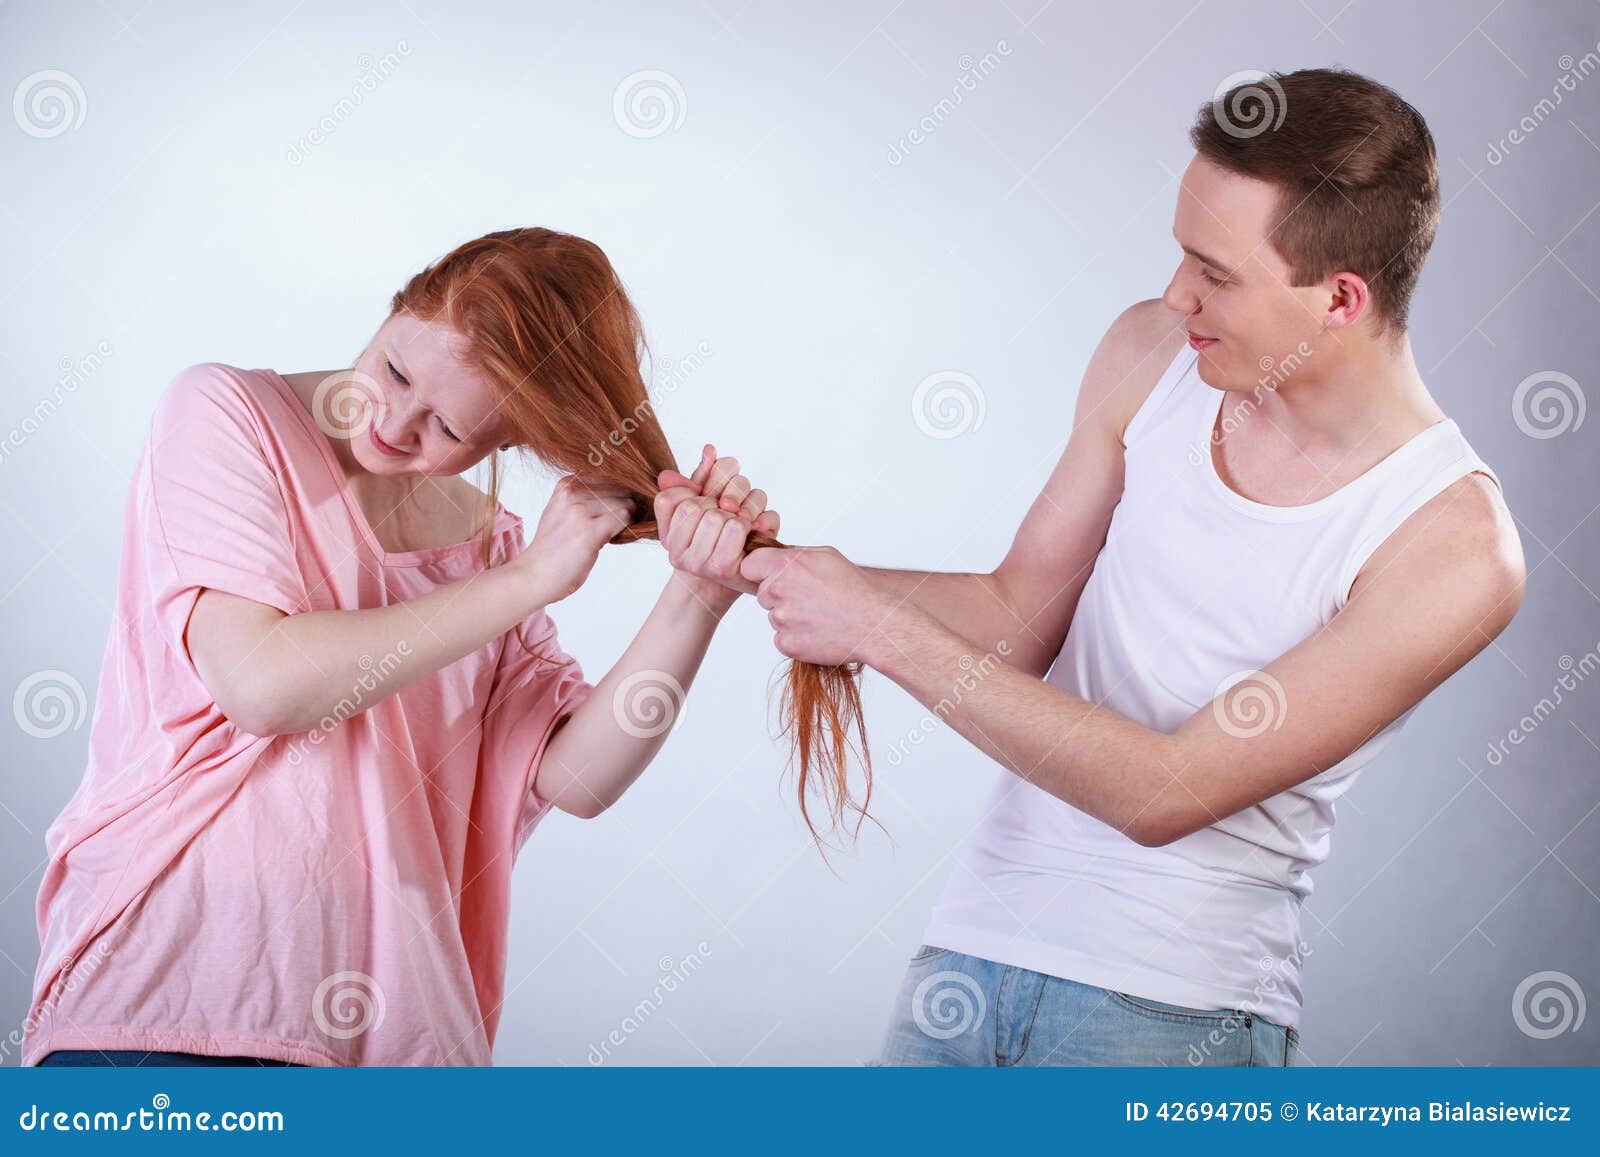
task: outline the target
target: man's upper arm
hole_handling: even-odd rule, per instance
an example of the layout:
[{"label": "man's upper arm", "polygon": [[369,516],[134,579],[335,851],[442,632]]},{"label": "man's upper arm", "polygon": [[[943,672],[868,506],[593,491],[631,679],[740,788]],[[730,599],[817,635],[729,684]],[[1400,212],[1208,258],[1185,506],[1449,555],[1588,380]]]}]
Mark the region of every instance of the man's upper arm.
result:
[{"label": "man's upper arm", "polygon": [[[1421,700],[1492,641],[1515,616],[1524,590],[1525,568],[1515,527],[1494,482],[1474,473],[1457,481],[1409,517],[1364,565],[1345,607],[1322,629],[1251,677],[1255,690],[1230,690],[1192,716],[1175,734],[1183,765],[1172,769],[1182,788],[1163,793],[1162,806],[1148,817],[1153,842],[1167,842],[1256,803],[1332,767]],[[1270,718],[1252,715],[1247,726],[1229,726],[1231,695],[1254,694]]]},{"label": "man's upper arm", "polygon": [[1123,487],[1123,432],[1183,342],[1182,317],[1156,299],[1134,304],[1115,320],[1093,353],[1078,394],[1072,434],[1052,474],[1031,507],[995,577],[1008,604],[1029,625],[1011,659],[1015,665],[1043,674],[1054,660],[1066,636],[1079,597],[1101,547]]}]

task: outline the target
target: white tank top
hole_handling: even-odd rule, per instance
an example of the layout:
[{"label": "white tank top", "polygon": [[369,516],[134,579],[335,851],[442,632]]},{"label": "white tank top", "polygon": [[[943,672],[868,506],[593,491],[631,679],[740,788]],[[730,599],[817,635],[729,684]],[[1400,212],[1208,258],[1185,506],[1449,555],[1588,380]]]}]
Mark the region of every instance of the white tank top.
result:
[{"label": "white tank top", "polygon": [[[1156,730],[1171,733],[1244,673],[1256,671],[1328,623],[1342,607],[1365,560],[1408,516],[1459,478],[1478,470],[1498,482],[1449,419],[1427,428],[1351,483],[1307,506],[1277,507],[1254,502],[1228,487],[1216,472],[1210,448],[1214,424],[1228,395],[1205,384],[1195,370],[1197,355],[1186,347],[1171,364],[1125,430],[1126,486],[1048,682]],[[984,817],[967,841],[924,934],[925,943],[1137,996],[1202,1009],[1239,1009],[1297,1028],[1301,1001],[1299,905],[1312,890],[1308,871],[1327,857],[1336,801],[1410,716],[1408,712],[1337,765],[1273,797],[1164,847],[1143,848],[1112,827],[1003,771]],[[1267,726],[1284,705],[1264,697],[1234,721],[1236,726]]]}]

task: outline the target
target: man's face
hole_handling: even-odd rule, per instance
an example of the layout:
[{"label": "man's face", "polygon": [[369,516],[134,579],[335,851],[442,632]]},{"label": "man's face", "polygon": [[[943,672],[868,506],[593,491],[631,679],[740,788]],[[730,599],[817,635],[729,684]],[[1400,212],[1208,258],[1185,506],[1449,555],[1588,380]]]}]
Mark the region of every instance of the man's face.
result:
[{"label": "man's face", "polygon": [[1298,366],[1300,342],[1319,350],[1325,337],[1323,321],[1332,293],[1326,286],[1292,287],[1289,266],[1267,239],[1281,196],[1277,186],[1228,172],[1197,155],[1182,176],[1173,232],[1184,254],[1162,298],[1167,306],[1186,315],[1190,344],[1199,351],[1198,375],[1215,389],[1252,390],[1289,358]]}]

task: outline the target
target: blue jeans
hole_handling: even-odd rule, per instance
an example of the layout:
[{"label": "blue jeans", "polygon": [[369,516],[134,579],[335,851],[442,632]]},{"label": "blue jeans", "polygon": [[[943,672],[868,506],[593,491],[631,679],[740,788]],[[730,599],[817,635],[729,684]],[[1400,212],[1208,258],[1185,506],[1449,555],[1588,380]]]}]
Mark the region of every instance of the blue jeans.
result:
[{"label": "blue jeans", "polygon": [[1280,1066],[1293,1064],[1298,1042],[1296,1031],[1243,1011],[1198,1010],[1154,1001],[926,945],[911,958],[878,1061],[883,1066]]},{"label": "blue jeans", "polygon": [[154,1052],[138,1050],[58,1050],[48,1054],[39,1061],[39,1067],[198,1067],[202,1066],[233,1067],[300,1067],[287,1062],[239,1056],[222,1057],[178,1052]]}]

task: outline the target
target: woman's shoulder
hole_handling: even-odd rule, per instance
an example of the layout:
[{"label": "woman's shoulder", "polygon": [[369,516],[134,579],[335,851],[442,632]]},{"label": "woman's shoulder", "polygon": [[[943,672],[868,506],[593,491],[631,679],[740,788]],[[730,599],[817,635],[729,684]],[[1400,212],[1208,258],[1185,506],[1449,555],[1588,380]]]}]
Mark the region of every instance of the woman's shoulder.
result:
[{"label": "woman's shoulder", "polygon": [[178,371],[168,383],[157,404],[153,420],[158,429],[178,424],[186,427],[197,423],[203,427],[226,425],[236,428],[251,427],[265,420],[277,396],[277,388],[266,371],[251,370],[218,362],[203,362],[190,365]]}]

